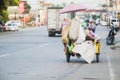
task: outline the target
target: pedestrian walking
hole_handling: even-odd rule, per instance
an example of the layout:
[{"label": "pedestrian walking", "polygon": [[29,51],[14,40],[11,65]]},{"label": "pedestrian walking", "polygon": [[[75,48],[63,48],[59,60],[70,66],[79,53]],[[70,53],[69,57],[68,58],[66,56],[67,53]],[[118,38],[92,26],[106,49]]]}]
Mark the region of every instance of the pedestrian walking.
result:
[{"label": "pedestrian walking", "polygon": [[95,40],[94,42],[96,50],[96,59],[98,63],[99,61],[100,49],[101,45],[100,40]]}]

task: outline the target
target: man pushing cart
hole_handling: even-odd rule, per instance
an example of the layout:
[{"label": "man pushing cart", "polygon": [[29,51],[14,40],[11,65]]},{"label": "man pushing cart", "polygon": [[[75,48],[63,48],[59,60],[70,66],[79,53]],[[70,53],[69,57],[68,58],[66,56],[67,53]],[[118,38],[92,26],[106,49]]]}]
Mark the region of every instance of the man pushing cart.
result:
[{"label": "man pushing cart", "polygon": [[[87,62],[90,64],[93,60],[96,55],[96,61],[99,62],[100,46],[101,46],[100,41],[100,39],[93,33],[92,33],[90,29],[85,29],[85,32],[84,29],[80,26],[80,22],[78,18],[76,16],[71,22],[70,24],[65,27],[68,27],[66,32],[63,31],[62,36],[62,41],[64,45],[64,48],[66,57],[66,61],[69,62],[70,62],[70,58],[72,55],[73,57],[76,56],[79,57],[77,58],[81,57]],[[65,34],[66,36],[66,37],[64,36]]]},{"label": "man pushing cart", "polygon": [[[80,25],[80,21],[78,17],[74,17],[76,18],[72,19],[70,23],[64,27],[64,30],[62,32],[62,41],[64,45],[64,49],[66,57],[67,62],[70,62],[70,57],[73,56],[77,56],[78,58],[81,57],[89,63],[91,63],[94,58],[96,54],[97,53],[99,54],[100,53],[100,49],[97,48],[100,48],[100,44],[99,39],[93,34],[91,34],[91,31],[87,30],[88,34],[87,33],[86,35],[84,30]],[[71,4],[63,8],[60,12],[62,14],[67,13],[71,13],[71,12],[73,13],[78,11],[82,11],[86,10],[86,7],[78,4]],[[99,62],[99,60],[96,61]],[[99,45],[97,45],[98,43]],[[96,52],[97,50],[98,52]],[[100,55],[96,55],[98,56]],[[92,39],[89,39],[90,38]],[[98,57],[97,58],[98,60]]]}]

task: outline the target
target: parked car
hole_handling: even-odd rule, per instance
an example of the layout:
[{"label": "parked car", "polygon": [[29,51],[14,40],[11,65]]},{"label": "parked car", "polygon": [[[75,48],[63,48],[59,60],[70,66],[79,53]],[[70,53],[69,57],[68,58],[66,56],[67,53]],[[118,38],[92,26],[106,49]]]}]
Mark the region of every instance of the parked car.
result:
[{"label": "parked car", "polygon": [[100,24],[103,26],[107,26],[107,21],[100,21]]},{"label": "parked car", "polygon": [[21,25],[19,20],[10,20],[6,22],[5,25],[7,25],[11,23],[16,23],[20,28]]},{"label": "parked car", "polygon": [[3,30],[1,23],[0,26],[0,32],[4,31]]},{"label": "parked car", "polygon": [[0,32],[6,31],[5,30],[5,24],[4,23],[0,21]]},{"label": "parked car", "polygon": [[6,30],[9,31],[18,31],[19,27],[16,23],[8,23],[6,26]]}]

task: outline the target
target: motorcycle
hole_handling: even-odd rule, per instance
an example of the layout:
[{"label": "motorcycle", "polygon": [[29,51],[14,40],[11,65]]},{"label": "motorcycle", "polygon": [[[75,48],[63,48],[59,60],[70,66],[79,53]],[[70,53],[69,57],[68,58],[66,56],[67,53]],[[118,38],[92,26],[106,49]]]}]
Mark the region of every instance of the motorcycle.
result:
[{"label": "motorcycle", "polygon": [[115,27],[112,25],[108,35],[106,39],[106,44],[109,45],[113,45],[115,40],[115,35],[116,35],[119,28],[117,27]]}]

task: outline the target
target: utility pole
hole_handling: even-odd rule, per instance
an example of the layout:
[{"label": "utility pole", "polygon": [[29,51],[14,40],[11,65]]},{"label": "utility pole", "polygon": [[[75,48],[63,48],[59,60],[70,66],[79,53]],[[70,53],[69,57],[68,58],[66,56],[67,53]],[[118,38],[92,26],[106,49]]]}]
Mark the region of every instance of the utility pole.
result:
[{"label": "utility pole", "polygon": [[[100,10],[101,10],[100,14],[100,18],[102,18],[102,0],[100,0]],[[101,21],[101,20],[100,19],[100,21]]]},{"label": "utility pole", "polygon": [[15,21],[16,19],[16,11],[15,13]]}]

